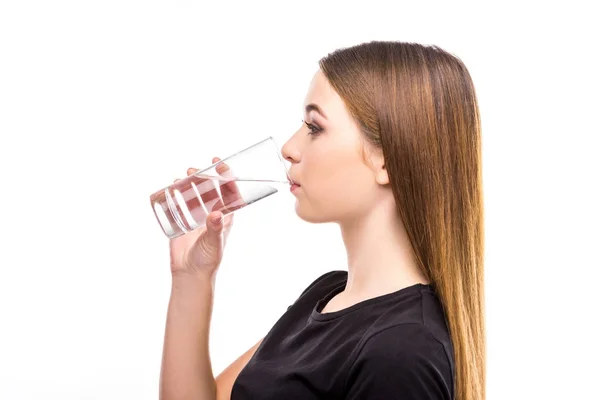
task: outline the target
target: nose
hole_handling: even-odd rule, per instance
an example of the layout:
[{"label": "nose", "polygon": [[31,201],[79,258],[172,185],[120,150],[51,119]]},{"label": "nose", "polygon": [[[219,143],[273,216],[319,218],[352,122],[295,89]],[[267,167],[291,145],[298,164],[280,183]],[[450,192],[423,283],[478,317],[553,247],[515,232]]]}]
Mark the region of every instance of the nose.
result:
[{"label": "nose", "polygon": [[288,161],[292,163],[292,164],[300,162],[300,152],[298,146],[295,145],[293,140],[294,136],[291,137],[282,147],[281,153],[283,158]]}]

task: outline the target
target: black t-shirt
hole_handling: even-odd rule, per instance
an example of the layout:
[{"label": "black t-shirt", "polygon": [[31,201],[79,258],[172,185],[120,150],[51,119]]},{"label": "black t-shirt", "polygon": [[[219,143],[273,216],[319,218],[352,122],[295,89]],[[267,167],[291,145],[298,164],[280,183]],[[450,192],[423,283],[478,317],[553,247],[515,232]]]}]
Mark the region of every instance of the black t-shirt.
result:
[{"label": "black t-shirt", "polygon": [[453,385],[454,363],[452,347],[442,307],[433,289],[428,285],[418,284],[384,295],[363,301],[342,310],[324,314],[320,312],[329,300],[345,288],[347,271],[330,271],[313,282],[277,321],[233,384],[231,400],[259,399],[304,400],[317,399],[374,400],[453,399]]}]

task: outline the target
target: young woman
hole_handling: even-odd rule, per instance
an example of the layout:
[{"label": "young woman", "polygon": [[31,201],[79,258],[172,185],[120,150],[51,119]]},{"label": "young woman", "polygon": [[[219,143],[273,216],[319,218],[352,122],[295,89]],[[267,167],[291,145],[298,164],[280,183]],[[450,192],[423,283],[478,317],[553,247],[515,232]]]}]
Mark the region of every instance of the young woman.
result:
[{"label": "young woman", "polygon": [[480,120],[475,90],[467,69],[459,59],[437,47],[412,43],[376,41],[338,50],[321,59],[305,99],[304,123],[282,148],[282,155],[289,161],[298,217],[311,223],[337,222],[347,251],[347,270],[334,270],[315,279],[265,336],[214,379],[209,356],[208,342],[215,278],[234,216],[213,212],[205,230],[192,232],[171,241],[172,291],[168,310],[160,388],[161,399],[438,399],[481,400],[485,398],[485,356],[483,262],[483,213]]}]

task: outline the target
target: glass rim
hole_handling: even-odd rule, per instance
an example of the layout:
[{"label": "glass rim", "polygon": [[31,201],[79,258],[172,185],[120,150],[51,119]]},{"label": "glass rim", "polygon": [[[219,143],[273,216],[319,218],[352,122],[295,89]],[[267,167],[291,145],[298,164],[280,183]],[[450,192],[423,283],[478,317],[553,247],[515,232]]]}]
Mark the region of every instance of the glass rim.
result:
[{"label": "glass rim", "polygon": [[207,167],[197,172],[200,173],[211,169],[242,153],[246,152],[267,142],[270,142],[274,145],[277,156],[288,180],[292,185],[293,181],[286,166],[284,158],[283,158],[279,147],[273,136],[268,136],[268,137],[257,142],[243,149],[239,150],[234,153]]}]

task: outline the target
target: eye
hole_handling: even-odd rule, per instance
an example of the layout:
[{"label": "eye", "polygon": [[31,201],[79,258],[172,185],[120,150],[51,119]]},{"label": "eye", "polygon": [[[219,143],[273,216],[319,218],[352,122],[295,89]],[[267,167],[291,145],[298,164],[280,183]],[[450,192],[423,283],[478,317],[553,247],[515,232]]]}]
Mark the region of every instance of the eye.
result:
[{"label": "eye", "polygon": [[315,135],[319,134],[322,130],[322,128],[321,128],[316,125],[303,121],[305,124],[309,129],[309,135]]}]

